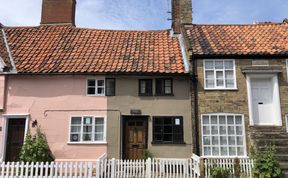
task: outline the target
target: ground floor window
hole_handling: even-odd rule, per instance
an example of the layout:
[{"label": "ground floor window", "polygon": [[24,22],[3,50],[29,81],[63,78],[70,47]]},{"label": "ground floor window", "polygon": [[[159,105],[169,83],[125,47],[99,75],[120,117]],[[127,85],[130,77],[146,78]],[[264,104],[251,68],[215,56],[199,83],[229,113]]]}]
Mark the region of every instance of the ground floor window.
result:
[{"label": "ground floor window", "polygon": [[77,143],[85,142],[85,143],[89,142],[94,143],[101,142],[105,141],[105,119],[104,117],[84,116],[74,116],[76,117],[71,117],[70,132],[70,137],[69,142]]},{"label": "ground floor window", "polygon": [[184,143],[183,138],[183,117],[165,116],[166,117],[160,116],[156,116],[154,117],[153,118],[153,143],[158,143],[175,144]]},{"label": "ground floor window", "polygon": [[243,115],[235,114],[203,114],[202,117],[202,155],[205,156],[246,156],[245,143],[244,122]]}]

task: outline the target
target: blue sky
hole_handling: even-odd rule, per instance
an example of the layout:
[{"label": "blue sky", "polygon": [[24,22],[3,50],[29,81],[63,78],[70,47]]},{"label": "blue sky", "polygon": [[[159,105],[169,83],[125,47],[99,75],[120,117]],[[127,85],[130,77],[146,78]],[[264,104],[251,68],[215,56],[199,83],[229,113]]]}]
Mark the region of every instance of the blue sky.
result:
[{"label": "blue sky", "polygon": [[[139,30],[158,29],[165,29],[170,28],[170,21],[166,20],[171,17],[167,12],[170,7],[170,0],[77,0],[76,23],[78,27],[98,28],[105,29],[135,29]],[[288,0],[193,0],[193,23],[209,24],[244,23],[250,23],[262,21],[266,21],[281,22],[285,17],[288,18]],[[0,0],[0,22],[6,25],[12,26],[33,25],[39,25],[41,13],[41,0]]]}]

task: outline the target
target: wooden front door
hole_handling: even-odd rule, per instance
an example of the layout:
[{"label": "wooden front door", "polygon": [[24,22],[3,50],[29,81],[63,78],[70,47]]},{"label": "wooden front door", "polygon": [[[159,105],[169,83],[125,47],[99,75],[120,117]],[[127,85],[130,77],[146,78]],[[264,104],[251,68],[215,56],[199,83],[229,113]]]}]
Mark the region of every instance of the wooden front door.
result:
[{"label": "wooden front door", "polygon": [[18,119],[8,119],[8,132],[7,139],[6,154],[6,158],[5,160],[10,162],[13,161],[18,161],[19,159],[19,154],[24,141],[25,128],[26,118],[20,119],[16,118]]},{"label": "wooden front door", "polygon": [[138,159],[142,159],[144,151],[147,145],[146,146],[147,134],[147,124],[148,118],[142,117],[126,117],[128,118],[124,118],[124,159],[131,159],[133,160]]}]

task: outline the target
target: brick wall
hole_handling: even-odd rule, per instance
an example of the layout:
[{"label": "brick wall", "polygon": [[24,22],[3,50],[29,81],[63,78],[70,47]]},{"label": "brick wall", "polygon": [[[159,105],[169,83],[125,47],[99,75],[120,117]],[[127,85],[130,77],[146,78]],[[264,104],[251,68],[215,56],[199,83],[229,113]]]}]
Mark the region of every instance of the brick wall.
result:
[{"label": "brick wall", "polygon": [[[210,113],[236,113],[244,115],[246,136],[247,148],[247,152],[249,155],[250,139],[250,134],[251,128],[249,125],[249,112],[248,103],[247,88],[245,74],[242,74],[241,67],[246,66],[252,66],[252,59],[236,59],[235,62],[236,68],[236,72],[237,90],[230,90],[232,91],[224,90],[204,90],[204,77],[203,60],[197,60],[198,90],[198,105],[199,129],[199,133],[201,133],[201,118],[201,114]],[[287,80],[286,59],[272,59],[268,61],[270,66],[278,65],[283,66],[282,71],[278,76],[279,84],[279,88],[281,107],[283,127],[284,130],[285,124],[285,115],[288,114],[288,84]],[[202,142],[201,134],[199,139],[201,148]],[[200,148],[200,150],[202,156],[202,151]]]}]

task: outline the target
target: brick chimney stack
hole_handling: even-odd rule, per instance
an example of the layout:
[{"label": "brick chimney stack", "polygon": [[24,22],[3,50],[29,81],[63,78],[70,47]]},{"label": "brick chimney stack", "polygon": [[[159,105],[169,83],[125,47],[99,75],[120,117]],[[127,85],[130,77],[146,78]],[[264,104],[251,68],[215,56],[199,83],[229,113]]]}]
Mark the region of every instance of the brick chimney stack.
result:
[{"label": "brick chimney stack", "polygon": [[42,9],[41,24],[44,25],[49,25],[66,24],[70,24],[75,26],[75,14],[76,4],[76,0],[42,0]]},{"label": "brick chimney stack", "polygon": [[190,23],[192,23],[192,0],[171,0],[172,2],[172,28],[175,34],[176,33],[181,33],[181,24]]}]

